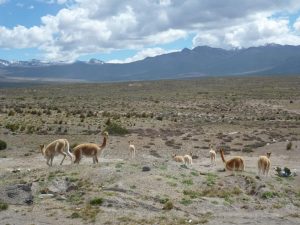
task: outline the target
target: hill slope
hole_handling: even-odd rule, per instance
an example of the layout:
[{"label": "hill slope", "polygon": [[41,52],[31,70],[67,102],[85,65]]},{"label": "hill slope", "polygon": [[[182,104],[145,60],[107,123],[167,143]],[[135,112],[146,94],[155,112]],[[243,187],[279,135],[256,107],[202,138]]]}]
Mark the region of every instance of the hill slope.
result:
[{"label": "hill slope", "polygon": [[105,63],[93,59],[88,62],[77,62],[70,64],[43,63],[37,60],[27,62],[11,63],[4,60],[0,60],[0,75],[4,76],[8,79],[14,77],[41,79],[76,79],[88,81],[115,81],[138,80],[171,79],[198,76],[231,75],[241,75],[245,74],[256,75],[268,75],[275,74],[279,75],[296,74],[300,74],[300,46],[278,45],[268,45],[259,47],[252,47],[245,49],[226,50],[218,48],[213,48],[205,46],[200,46],[191,50],[186,48],[179,52],[175,52],[154,57],[149,57],[143,60],[124,64],[117,64]]}]

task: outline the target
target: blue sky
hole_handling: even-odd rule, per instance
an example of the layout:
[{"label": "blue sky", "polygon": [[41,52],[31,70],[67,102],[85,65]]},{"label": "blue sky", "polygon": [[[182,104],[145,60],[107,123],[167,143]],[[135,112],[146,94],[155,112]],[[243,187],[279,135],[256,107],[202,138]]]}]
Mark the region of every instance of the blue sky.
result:
[{"label": "blue sky", "polygon": [[227,49],[232,48],[243,48],[264,45],[270,43],[300,45],[300,0],[229,0],[225,1],[213,0],[108,0],[0,0],[0,59],[13,60],[22,60],[39,59],[49,61],[63,61],[86,60],[93,58],[97,58],[107,62],[122,63],[131,62],[155,55],[178,51],[184,48],[193,48],[200,45],[205,45]]}]

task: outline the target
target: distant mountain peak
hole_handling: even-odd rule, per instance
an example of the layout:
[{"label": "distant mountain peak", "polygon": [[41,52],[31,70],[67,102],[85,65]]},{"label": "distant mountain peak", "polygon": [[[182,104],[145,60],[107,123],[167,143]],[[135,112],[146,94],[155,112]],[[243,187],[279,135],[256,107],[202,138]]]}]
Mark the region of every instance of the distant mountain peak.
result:
[{"label": "distant mountain peak", "polygon": [[101,60],[95,58],[91,58],[88,62],[90,64],[104,64],[105,62]]}]

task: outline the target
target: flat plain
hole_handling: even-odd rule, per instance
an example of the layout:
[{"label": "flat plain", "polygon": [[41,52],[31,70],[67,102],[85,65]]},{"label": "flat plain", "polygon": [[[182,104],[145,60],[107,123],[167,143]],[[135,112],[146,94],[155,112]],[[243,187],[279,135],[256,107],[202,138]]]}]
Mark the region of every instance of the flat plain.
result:
[{"label": "flat plain", "polygon": [[[218,77],[187,80],[173,80],[94,84],[65,84],[39,85],[31,87],[0,88],[0,140],[7,142],[7,148],[0,151],[0,224],[194,224],[300,224],[300,80],[300,76],[274,77]],[[71,163],[70,159],[66,158],[63,165],[59,165],[62,156],[55,157],[53,167],[48,167],[39,149],[40,144],[47,144],[58,138],[67,138],[72,147],[84,142],[102,143],[101,132],[105,130],[109,132],[108,144],[100,158],[99,164],[93,164],[92,158],[83,158],[79,165]],[[245,161],[245,171],[234,173],[224,170],[224,165],[217,151],[216,166],[211,165],[209,155],[209,144],[216,150],[224,149],[226,159],[241,155]],[[269,177],[257,176],[257,157],[265,154],[272,151]],[[171,154],[184,155],[190,152],[193,156],[193,165],[185,165],[174,162]],[[275,167],[288,168],[297,176],[280,177],[276,174]],[[128,140],[133,140],[136,150],[136,158],[131,159],[128,148]]]}]

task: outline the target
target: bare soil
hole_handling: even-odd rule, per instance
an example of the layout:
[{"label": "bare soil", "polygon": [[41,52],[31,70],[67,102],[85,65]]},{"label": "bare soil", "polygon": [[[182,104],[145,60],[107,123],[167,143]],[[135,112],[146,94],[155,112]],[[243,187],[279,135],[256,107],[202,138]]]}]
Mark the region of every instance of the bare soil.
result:
[{"label": "bare soil", "polygon": [[[227,78],[205,78],[196,80],[118,83],[112,84],[79,84],[60,86],[51,85],[20,88],[0,88],[0,140],[7,142],[7,148],[0,152],[0,224],[179,224],[300,224],[300,175],[300,77],[229,77]],[[79,165],[71,164],[70,159],[66,158],[63,165],[59,165],[62,156],[56,156],[53,167],[48,167],[39,150],[39,145],[48,143],[58,138],[67,138],[72,146],[85,142],[102,143],[100,132],[109,128],[111,123],[117,124],[129,133],[119,135],[120,130],[113,128],[105,150],[98,164],[94,165],[91,158],[84,158]],[[224,172],[224,165],[218,152],[216,166],[210,165],[209,152],[209,143],[217,150],[223,148],[226,152],[225,158],[229,159],[236,154],[245,158],[246,170],[241,173]],[[271,171],[268,177],[257,175],[257,157],[271,151]],[[193,165],[186,166],[173,161],[171,157],[173,153],[183,155],[193,151]],[[276,167],[288,167],[298,176],[278,177],[275,171]],[[133,140],[137,150],[136,159],[131,159],[128,148],[128,140]],[[8,204],[8,209],[1,208],[1,204]],[[27,201],[29,195],[33,196],[33,202]],[[287,151],[287,144],[292,143],[291,149]],[[29,185],[30,190],[26,191],[23,185]],[[149,167],[151,171],[143,171],[143,167]]]}]

